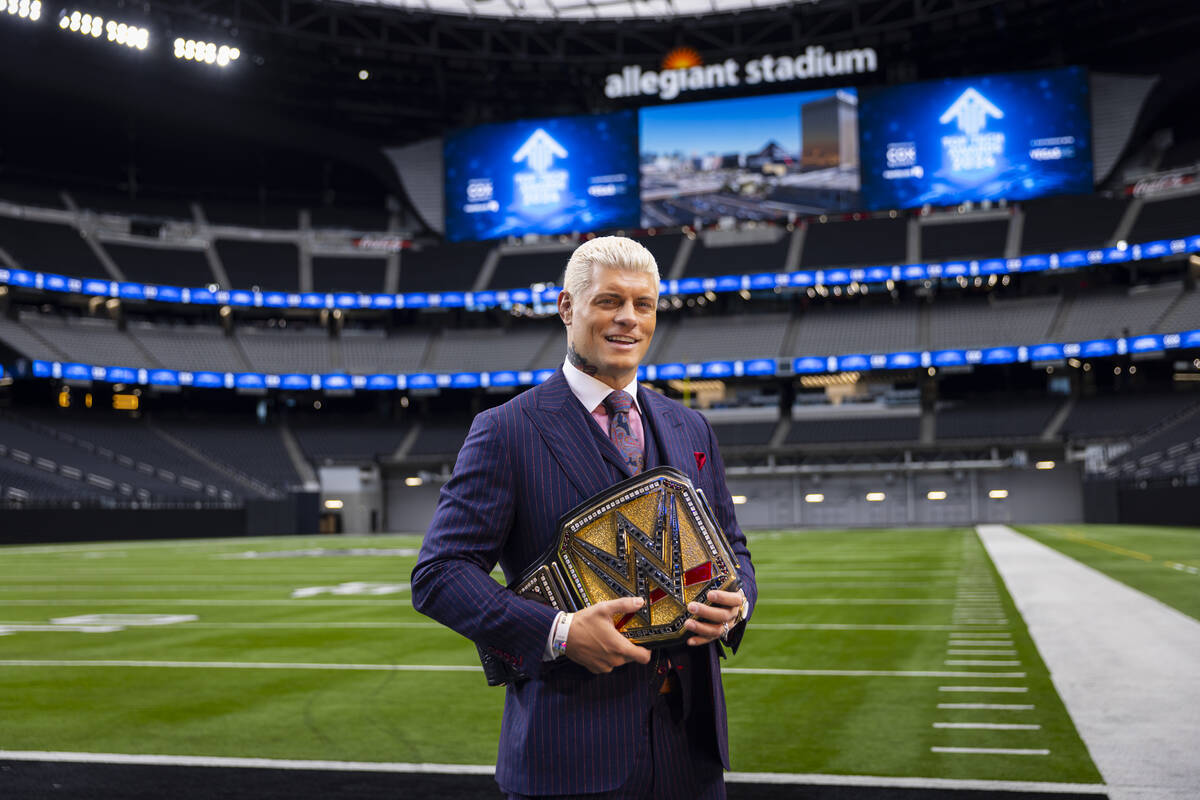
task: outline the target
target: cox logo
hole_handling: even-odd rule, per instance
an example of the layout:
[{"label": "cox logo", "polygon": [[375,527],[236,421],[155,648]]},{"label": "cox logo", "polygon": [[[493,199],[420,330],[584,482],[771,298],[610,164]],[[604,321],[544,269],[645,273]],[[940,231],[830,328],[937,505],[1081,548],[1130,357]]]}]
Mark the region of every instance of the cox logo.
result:
[{"label": "cox logo", "polygon": [[886,163],[889,168],[909,167],[916,163],[916,147],[914,143],[910,142],[904,142],[900,143],[889,143],[886,150]]},{"label": "cox logo", "polygon": [[474,179],[468,182],[467,191],[468,199],[472,201],[480,201],[491,200],[493,193],[493,186],[490,179]]}]

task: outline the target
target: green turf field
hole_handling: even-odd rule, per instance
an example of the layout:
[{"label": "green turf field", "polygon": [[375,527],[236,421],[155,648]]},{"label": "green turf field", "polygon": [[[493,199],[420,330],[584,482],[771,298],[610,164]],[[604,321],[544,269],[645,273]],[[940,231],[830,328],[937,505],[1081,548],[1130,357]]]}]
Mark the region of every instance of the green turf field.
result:
[{"label": "green turf field", "polygon": [[1163,602],[1195,618],[1200,619],[1200,528],[1173,528],[1156,526],[1100,525],[1040,525],[1036,526],[1019,526],[1018,530],[1059,551]]},{"label": "green turf field", "polygon": [[[504,691],[486,687],[471,644],[412,611],[406,585],[419,541],[415,536],[294,538],[0,548],[0,664],[0,749],[407,762],[493,764]],[[1016,611],[972,530],[951,530],[762,533],[751,536],[761,596],[740,654],[725,662],[734,770],[1080,782],[1100,780]],[[194,615],[196,620],[102,632],[12,630],[88,614]],[[372,554],[312,555],[298,550],[372,548]]]}]

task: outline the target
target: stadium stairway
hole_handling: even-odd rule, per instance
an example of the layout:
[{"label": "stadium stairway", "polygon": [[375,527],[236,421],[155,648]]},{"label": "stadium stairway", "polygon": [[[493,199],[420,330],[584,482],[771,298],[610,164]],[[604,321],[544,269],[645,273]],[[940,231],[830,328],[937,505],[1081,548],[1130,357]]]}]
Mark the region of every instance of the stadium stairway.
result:
[{"label": "stadium stairway", "polygon": [[1048,422],[1040,437],[1044,441],[1052,441],[1057,439],[1064,423],[1074,408],[1076,402],[1074,397],[1068,397],[1062,405],[1055,413]]},{"label": "stadium stairway", "polygon": [[1061,341],[1061,337],[1062,331],[1071,315],[1071,310],[1075,302],[1075,296],[1065,296],[1058,305],[1053,319],[1049,327],[1047,341]]},{"label": "stadium stairway", "polygon": [[[6,453],[19,463],[26,463],[18,455],[22,449],[27,450],[30,457],[27,463],[38,469],[140,500],[201,500],[231,502],[235,499],[228,487],[216,485],[198,468],[192,469],[181,463],[165,464],[156,459],[152,462],[109,447],[38,420],[18,415],[4,414],[0,419],[0,439],[4,439]],[[88,494],[80,488],[79,494]]]},{"label": "stadium stairway", "polygon": [[391,460],[398,463],[404,461],[420,434],[423,424],[418,422],[408,432],[391,456]]},{"label": "stadium stairway", "polygon": [[316,472],[305,456],[303,451],[293,432],[286,423],[282,423],[279,428],[284,447],[297,473],[300,477],[306,489],[317,491],[320,485],[318,477]]},{"label": "stadium stairway", "polygon": [[662,269],[663,265],[659,265],[662,276],[665,280],[675,280],[681,278],[684,274],[689,260],[695,246],[696,240],[694,236],[691,237],[685,236],[682,240],[673,262],[664,274]]},{"label": "stadium stairway", "polygon": [[933,408],[927,408],[922,411],[919,426],[919,440],[922,445],[930,445],[934,443],[936,436],[936,414]]},{"label": "stadium stairway", "polygon": [[261,481],[243,473],[223,463],[210,458],[205,454],[159,427],[152,421],[148,420],[146,424],[158,437],[197,460],[259,496],[271,499],[279,499],[281,495],[278,491]]}]

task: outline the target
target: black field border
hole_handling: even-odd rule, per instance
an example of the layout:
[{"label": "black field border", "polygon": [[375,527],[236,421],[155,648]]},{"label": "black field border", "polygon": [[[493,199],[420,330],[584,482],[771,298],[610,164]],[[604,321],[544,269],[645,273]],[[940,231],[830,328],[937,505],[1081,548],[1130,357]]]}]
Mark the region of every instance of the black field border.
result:
[{"label": "black field border", "polygon": [[[365,764],[348,769],[266,766],[235,766],[157,763],[104,763],[98,753],[95,760],[70,760],[86,754],[48,754],[0,758],[0,795],[7,800],[40,800],[59,797],[79,800],[208,800],[212,798],[258,800],[395,800],[399,798],[443,798],[453,800],[503,797],[488,767],[475,767],[463,775],[436,770],[450,765],[405,765],[408,769],[373,770]],[[917,800],[928,797],[937,800],[1097,800],[1108,797],[1103,787],[1071,784],[1030,783],[1028,789],[1016,789],[1017,782],[959,781],[942,779],[731,773],[727,782],[729,800]]]}]

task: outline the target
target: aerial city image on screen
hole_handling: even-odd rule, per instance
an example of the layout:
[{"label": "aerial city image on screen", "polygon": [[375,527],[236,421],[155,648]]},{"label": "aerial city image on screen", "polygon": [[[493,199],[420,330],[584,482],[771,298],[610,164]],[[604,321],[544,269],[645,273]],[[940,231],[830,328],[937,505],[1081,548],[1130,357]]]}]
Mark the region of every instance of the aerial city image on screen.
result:
[{"label": "aerial city image on screen", "polygon": [[860,205],[857,106],[857,95],[853,89],[825,90],[643,108],[640,114],[640,160],[642,219],[643,226],[708,225],[726,219],[766,221],[854,208]]}]

